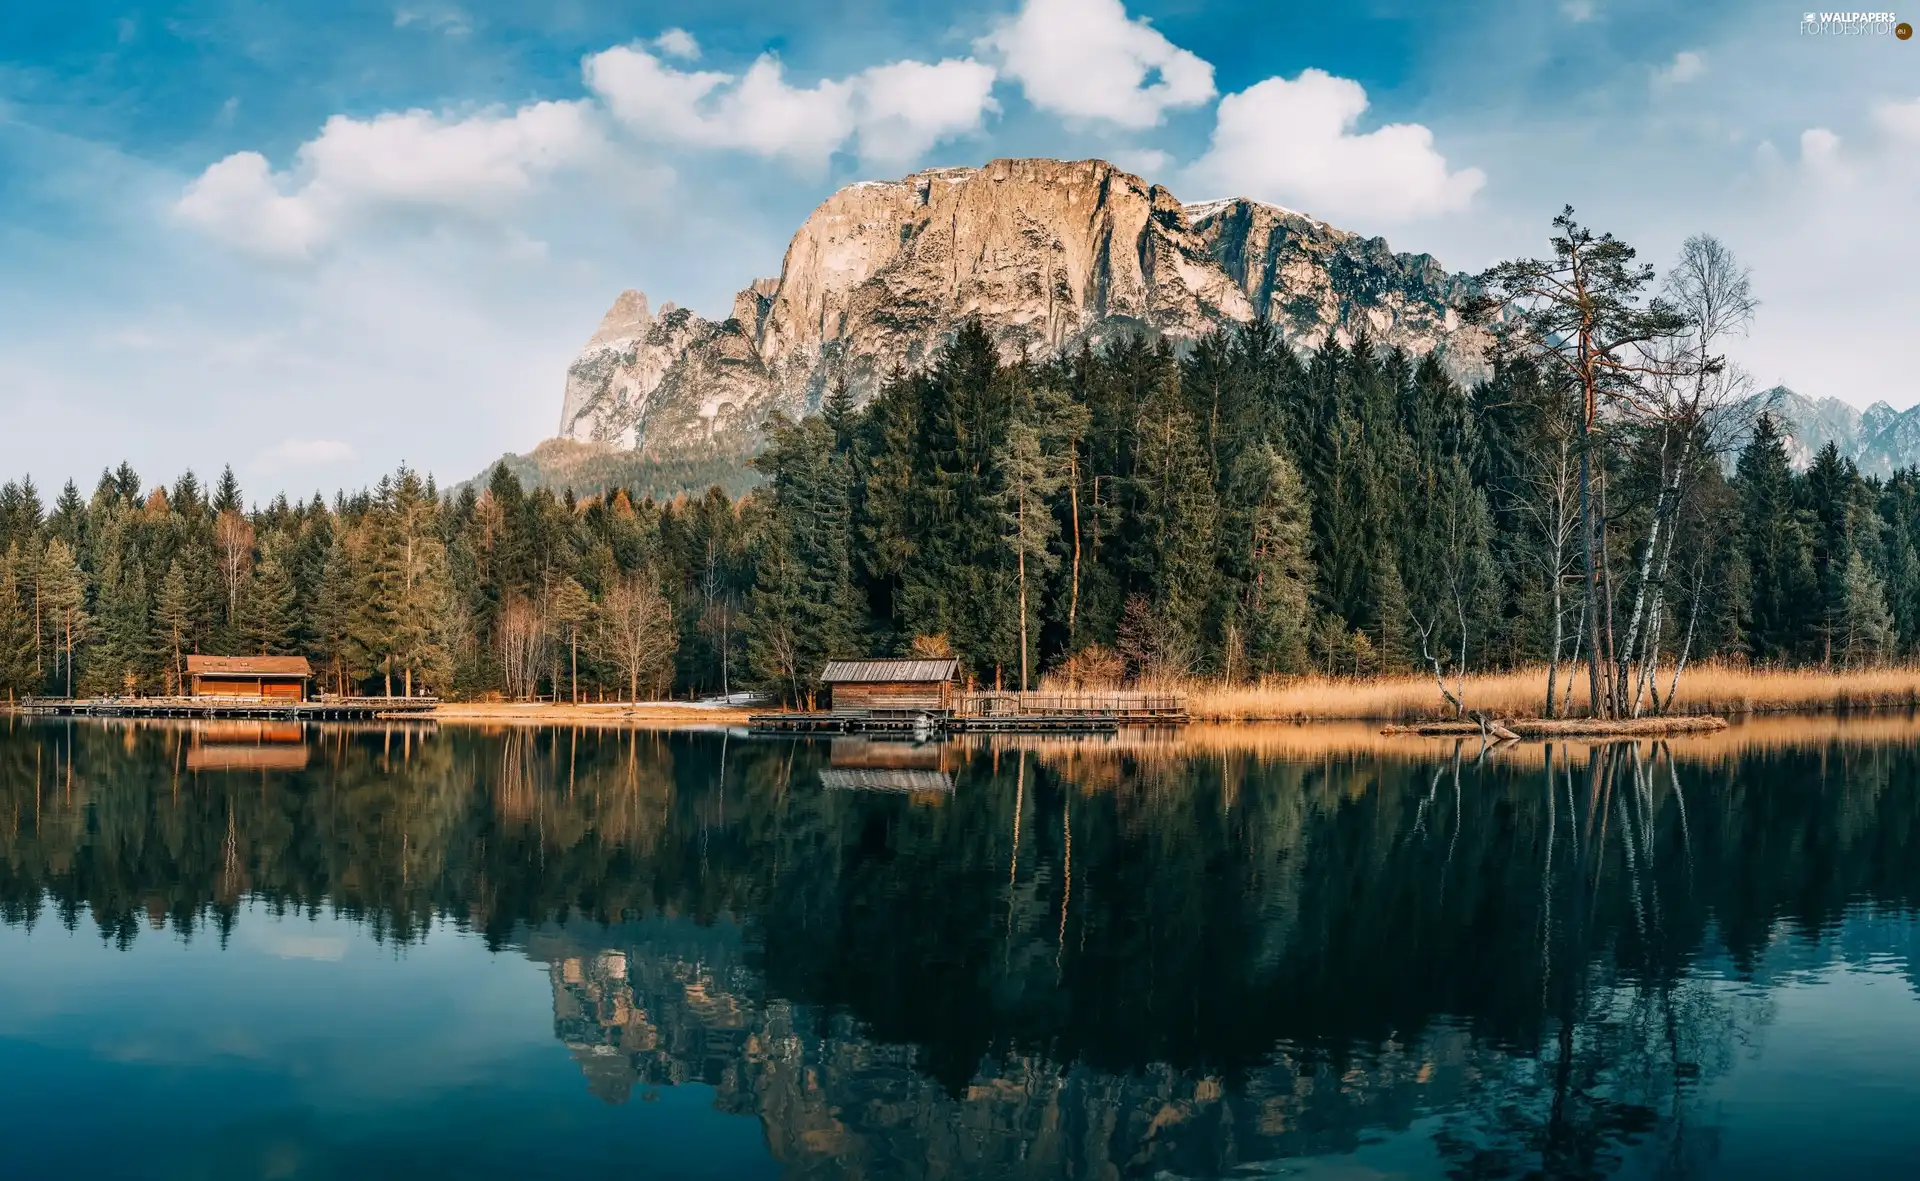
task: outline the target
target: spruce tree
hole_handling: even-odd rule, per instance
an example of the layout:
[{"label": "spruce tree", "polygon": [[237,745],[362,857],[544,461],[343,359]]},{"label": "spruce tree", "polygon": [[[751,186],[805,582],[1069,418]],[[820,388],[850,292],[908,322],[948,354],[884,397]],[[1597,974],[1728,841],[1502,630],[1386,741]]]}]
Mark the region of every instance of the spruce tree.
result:
[{"label": "spruce tree", "polygon": [[5,693],[9,701],[20,695],[28,695],[39,691],[35,671],[37,645],[31,609],[23,591],[21,573],[25,559],[19,540],[14,540],[7,545],[4,555],[0,557],[0,691]]},{"label": "spruce tree", "polygon": [[75,663],[90,635],[91,619],[87,609],[85,579],[72,551],[64,540],[57,536],[50,540],[42,557],[38,580],[43,626],[47,628],[55,658],[53,671],[55,682],[66,696],[72,696],[75,686]]},{"label": "spruce tree", "polygon": [[1843,598],[1837,654],[1848,668],[1880,665],[1892,655],[1895,645],[1892,616],[1887,606],[1884,587],[1862,554],[1857,549],[1847,557],[1842,578]]},{"label": "spruce tree", "polygon": [[277,545],[269,548],[248,574],[236,628],[236,640],[241,650],[250,655],[291,655],[297,653],[296,591],[291,573],[285,568]]},{"label": "spruce tree", "polygon": [[1311,622],[1311,511],[1305,490],[1293,465],[1276,446],[1262,445],[1244,452],[1236,461],[1233,484],[1237,500],[1245,506],[1232,520],[1233,543],[1244,548],[1244,581],[1236,598],[1237,616],[1244,620],[1248,673],[1257,676],[1301,671],[1307,658],[1307,643]]},{"label": "spruce tree", "polygon": [[1741,525],[1750,591],[1748,650],[1756,661],[1788,660],[1808,653],[1820,610],[1819,587],[1813,564],[1811,527],[1800,506],[1796,483],[1781,434],[1770,415],[1762,415],[1736,467],[1743,508]]},{"label": "spruce tree", "polygon": [[186,684],[185,657],[194,650],[194,604],[184,569],[177,559],[170,563],[155,604],[154,616],[155,634],[165,666],[165,681],[170,692],[177,694],[184,693]]}]

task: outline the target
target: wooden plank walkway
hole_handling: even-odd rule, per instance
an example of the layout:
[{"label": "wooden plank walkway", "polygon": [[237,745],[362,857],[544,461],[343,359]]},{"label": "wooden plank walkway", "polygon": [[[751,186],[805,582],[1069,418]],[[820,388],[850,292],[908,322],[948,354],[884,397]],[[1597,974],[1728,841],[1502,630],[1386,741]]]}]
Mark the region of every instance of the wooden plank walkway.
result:
[{"label": "wooden plank walkway", "polygon": [[973,732],[986,733],[1113,733],[1121,724],[1114,719],[1083,715],[1052,716],[1036,715],[1015,715],[984,717],[922,715],[927,719],[886,715],[817,712],[753,715],[748,719],[751,732],[765,734],[877,734],[924,735]]},{"label": "wooden plank walkway", "polygon": [[74,699],[25,698],[12,707],[15,712],[28,715],[66,717],[175,718],[225,718],[319,721],[328,720],[367,720],[428,715],[438,704],[438,698],[326,697],[298,702],[271,698],[158,697]]},{"label": "wooden plank walkway", "polygon": [[1114,733],[1123,727],[1181,726],[1189,720],[1185,696],[1171,693],[1103,691],[1058,692],[970,691],[958,694],[953,711],[910,709],[887,710],[853,707],[821,712],[800,712],[754,715],[748,720],[753,731],[768,734],[909,734],[1014,733],[1029,734]]}]

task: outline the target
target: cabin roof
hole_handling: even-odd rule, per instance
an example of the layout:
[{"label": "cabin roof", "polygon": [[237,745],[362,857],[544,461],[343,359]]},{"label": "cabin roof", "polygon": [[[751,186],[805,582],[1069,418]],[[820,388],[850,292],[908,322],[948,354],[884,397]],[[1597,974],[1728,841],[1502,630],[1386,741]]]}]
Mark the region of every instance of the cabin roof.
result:
[{"label": "cabin roof", "polygon": [[214,656],[192,655],[187,657],[187,670],[190,675],[215,676],[224,675],[257,676],[311,677],[311,668],[307,658],[299,656]]},{"label": "cabin roof", "polygon": [[819,679],[823,684],[846,683],[940,683],[954,680],[958,662],[955,658],[940,659],[829,660]]}]

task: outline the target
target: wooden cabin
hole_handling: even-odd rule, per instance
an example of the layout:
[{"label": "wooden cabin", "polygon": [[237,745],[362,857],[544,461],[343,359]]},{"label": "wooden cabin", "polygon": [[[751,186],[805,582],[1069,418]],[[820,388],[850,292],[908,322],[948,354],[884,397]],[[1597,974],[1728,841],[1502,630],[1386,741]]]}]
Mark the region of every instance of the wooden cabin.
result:
[{"label": "wooden cabin", "polygon": [[194,655],[186,658],[191,697],[240,697],[299,702],[307,699],[307,687],[312,675],[309,663],[305,657],[267,656],[223,657]]},{"label": "wooden cabin", "polygon": [[829,707],[835,715],[857,716],[925,714],[946,717],[955,709],[957,659],[926,659],[834,660],[827,662],[819,680],[829,693]]}]

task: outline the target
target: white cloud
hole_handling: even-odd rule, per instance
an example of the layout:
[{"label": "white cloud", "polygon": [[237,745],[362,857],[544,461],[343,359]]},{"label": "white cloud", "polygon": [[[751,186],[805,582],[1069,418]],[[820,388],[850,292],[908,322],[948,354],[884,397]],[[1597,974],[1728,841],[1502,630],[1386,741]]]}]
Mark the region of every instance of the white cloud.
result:
[{"label": "white cloud", "polygon": [[1596,15],[1596,9],[1591,0],[1565,0],[1560,7],[1563,14],[1572,22],[1581,23],[1592,21]]},{"label": "white cloud", "polygon": [[1840,180],[1845,178],[1846,167],[1840,156],[1840,137],[1826,128],[1811,128],[1802,132],[1799,140],[1801,165],[1808,172],[1823,179]]},{"label": "white cloud", "polygon": [[856,77],[856,112],[860,156],[873,162],[910,163],[941,140],[981,131],[985,115],[999,109],[990,95],[997,75],[992,67],[970,59],[950,59],[934,64],[908,60],[871,68]]},{"label": "white cloud", "polygon": [[497,215],[533,188],[543,176],[592,155],[600,141],[585,104],[573,102],[541,102],[507,115],[490,113],[455,118],[422,111],[383,114],[365,121],[338,115],[328,120],[318,137],[300,146],[292,169],[276,174],[259,152],[239,152],[218,161],[189,184],[173,210],[182,221],[245,252],[272,259],[297,260],[312,257],[343,226],[384,209],[405,208]]},{"label": "white cloud", "polygon": [[275,259],[298,259],[310,256],[328,232],[324,218],[309,199],[281,194],[266,159],[257,152],[245,151],[228,156],[210,166],[187,187],[173,208],[180,220],[247,253]]},{"label": "white cloud", "polygon": [[1006,74],[1019,82],[1028,101],[1038,108],[1071,118],[1106,121],[1127,129],[1142,129],[1158,125],[1168,110],[1199,106],[1215,96],[1213,66],[1196,55],[1175,45],[1143,19],[1129,19],[1121,0],[1027,0],[1020,12],[982,41],[982,50],[1000,56]]},{"label": "white cloud", "polygon": [[864,159],[889,163],[908,162],[940,140],[978,130],[986,114],[997,109],[991,97],[993,68],[967,58],[931,64],[909,60],[874,67],[845,79],[823,79],[807,89],[788,84],[778,57],[763,54],[740,78],[720,71],[680,71],[642,48],[623,45],[588,57],[582,65],[586,84],[621,124],[641,138],[705,148],[741,150],[817,168],[854,136]]},{"label": "white cloud", "polygon": [[1155,149],[1143,149],[1137,148],[1124,150],[1110,154],[1112,162],[1151,181],[1158,174],[1166,170],[1171,163],[1171,158],[1168,153]]},{"label": "white cloud", "polygon": [[434,7],[430,8],[401,8],[396,10],[393,22],[395,29],[417,26],[439,32],[451,37],[464,37],[472,32],[472,21],[466,13],[456,7]]},{"label": "white cloud", "polygon": [[788,86],[781,63],[771,54],[761,56],[740,79],[719,71],[680,72],[644,49],[624,45],[588,57],[582,66],[587,85],[621,123],[643,138],[714,148],[730,148],[786,157],[797,162],[822,163],[852,130],[851,87],[844,81],[823,80],[810,89]]},{"label": "white cloud", "polygon": [[686,30],[677,27],[668,29],[650,43],[662,53],[685,60],[697,59],[700,55],[700,48],[694,36]]},{"label": "white cloud", "polygon": [[1446,159],[1434,149],[1431,131],[1419,124],[1391,124],[1361,135],[1352,129],[1369,104],[1360,84],[1310,68],[1293,80],[1271,78],[1221,100],[1209,150],[1191,169],[1190,181],[1222,195],[1240,195],[1286,204],[1335,220],[1400,221],[1464,209],[1484,183],[1484,174],[1477,168],[1450,170]]},{"label": "white cloud", "polygon": [[1905,102],[1884,102],[1875,107],[1873,113],[1874,121],[1886,136],[1897,143],[1920,148],[1920,98]]},{"label": "white cloud", "polygon": [[1703,54],[1697,51],[1682,51],[1677,53],[1670,63],[1656,72],[1656,81],[1665,85],[1678,85],[1688,83],[1702,76],[1706,70],[1706,63]]},{"label": "white cloud", "polygon": [[336,440],[309,440],[287,439],[260,452],[249,465],[251,470],[269,473],[288,468],[303,468],[325,466],[349,462],[355,458],[355,451],[349,444]]}]

